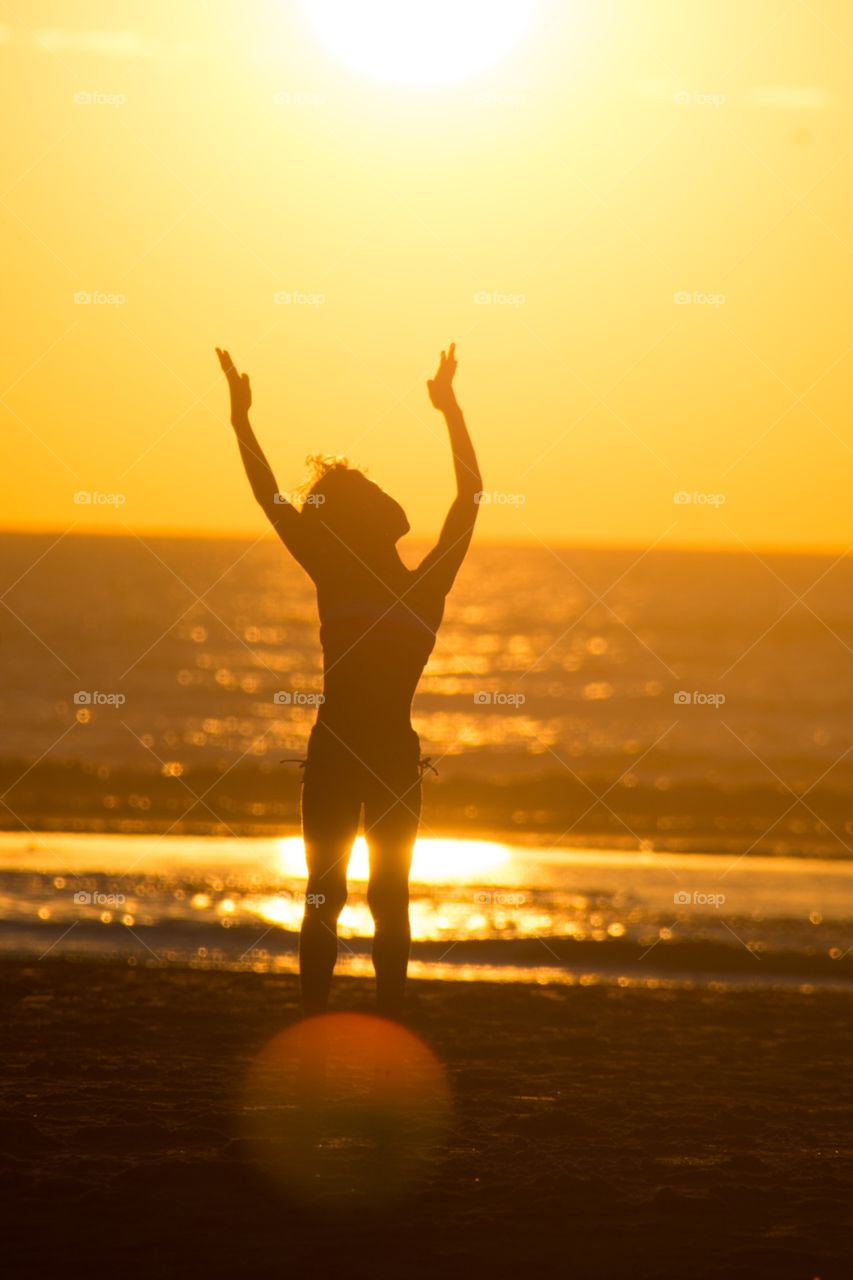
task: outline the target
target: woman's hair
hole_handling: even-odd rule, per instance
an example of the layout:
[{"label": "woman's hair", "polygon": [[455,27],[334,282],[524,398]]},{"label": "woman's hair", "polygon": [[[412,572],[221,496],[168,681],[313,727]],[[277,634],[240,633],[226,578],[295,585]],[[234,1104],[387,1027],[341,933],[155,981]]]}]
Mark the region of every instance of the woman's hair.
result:
[{"label": "woman's hair", "polygon": [[359,469],[351,467],[345,457],[318,454],[308,456],[306,461],[310,469],[310,476],[300,488],[302,517],[317,521],[328,527],[340,540],[350,546],[364,545],[390,539],[394,542],[408,530],[408,522],[401,507]]},{"label": "woman's hair", "polygon": [[329,473],[341,471],[350,472],[352,469],[347,458],[342,456],[318,454],[307,455],[305,460],[309,470],[309,475],[297,491],[301,495],[303,503],[307,502],[308,495],[317,490],[321,483]]}]

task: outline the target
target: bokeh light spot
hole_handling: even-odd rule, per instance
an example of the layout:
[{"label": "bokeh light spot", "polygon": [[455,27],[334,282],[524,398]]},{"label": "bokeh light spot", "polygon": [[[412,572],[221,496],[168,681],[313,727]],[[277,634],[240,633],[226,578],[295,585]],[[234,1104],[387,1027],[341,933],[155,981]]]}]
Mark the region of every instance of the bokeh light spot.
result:
[{"label": "bokeh light spot", "polygon": [[244,1132],[253,1154],[268,1178],[290,1199],[351,1207],[395,1201],[426,1181],[441,1152],[450,1112],[450,1093],[444,1068],[436,1056],[417,1036],[397,1023],[364,1014],[338,1013],[309,1018],[276,1035],[255,1059],[248,1074],[243,1107]]}]

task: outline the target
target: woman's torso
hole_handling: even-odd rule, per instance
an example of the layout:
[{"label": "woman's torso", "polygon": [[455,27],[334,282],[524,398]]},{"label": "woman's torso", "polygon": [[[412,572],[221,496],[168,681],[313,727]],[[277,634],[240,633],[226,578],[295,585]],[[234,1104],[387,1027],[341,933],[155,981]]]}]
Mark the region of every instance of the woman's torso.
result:
[{"label": "woman's torso", "polygon": [[363,577],[332,577],[318,581],[318,599],[324,668],[324,698],[317,719],[353,748],[387,747],[396,737],[403,741],[411,734],[410,713],[415,690],[435,643],[436,633],[443,614],[444,598],[431,591],[412,571],[406,570],[391,583]]}]

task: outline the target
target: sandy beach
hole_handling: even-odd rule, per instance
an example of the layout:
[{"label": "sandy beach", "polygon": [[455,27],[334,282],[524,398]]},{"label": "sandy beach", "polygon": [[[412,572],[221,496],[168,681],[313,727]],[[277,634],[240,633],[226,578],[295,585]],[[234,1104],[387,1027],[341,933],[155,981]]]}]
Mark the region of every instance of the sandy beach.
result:
[{"label": "sandy beach", "polygon": [[[354,1212],[287,1202],[268,1183],[240,1133],[241,1091],[253,1057],[274,1034],[297,1021],[296,984],[291,977],[48,960],[3,963],[3,1020],[7,1031],[2,1098],[7,1275],[59,1274],[193,1275],[500,1276],[549,1273],[589,1276],[804,1278],[849,1276],[853,1267],[849,1073],[853,1052],[849,995],[831,992],[664,990],[412,982],[409,1024],[446,1066],[454,1102],[449,1132],[434,1155],[424,1187],[388,1208]],[[337,986],[336,1008],[370,1012],[370,985],[350,978]]]}]

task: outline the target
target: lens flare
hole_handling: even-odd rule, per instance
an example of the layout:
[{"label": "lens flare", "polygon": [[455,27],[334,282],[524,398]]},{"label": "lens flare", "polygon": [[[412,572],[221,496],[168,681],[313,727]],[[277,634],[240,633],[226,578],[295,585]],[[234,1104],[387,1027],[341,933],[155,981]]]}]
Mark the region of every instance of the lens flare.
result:
[{"label": "lens flare", "polygon": [[435,1055],[417,1036],[396,1023],[366,1014],[329,1014],[308,1019],[276,1035],[257,1056],[248,1074],[242,1115],[245,1135],[263,1171],[288,1198],[303,1202],[357,1206],[396,1200],[428,1177],[432,1163],[439,1157],[450,1111],[450,1095],[445,1072]]}]

